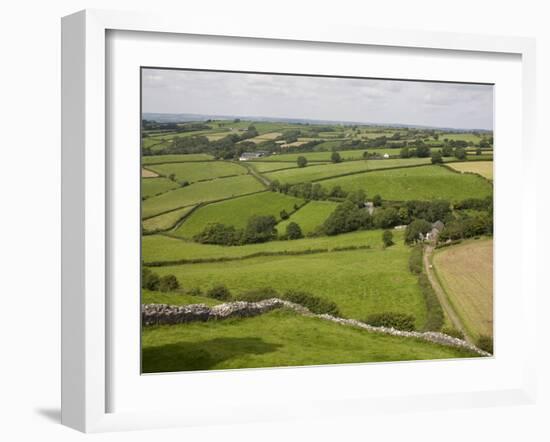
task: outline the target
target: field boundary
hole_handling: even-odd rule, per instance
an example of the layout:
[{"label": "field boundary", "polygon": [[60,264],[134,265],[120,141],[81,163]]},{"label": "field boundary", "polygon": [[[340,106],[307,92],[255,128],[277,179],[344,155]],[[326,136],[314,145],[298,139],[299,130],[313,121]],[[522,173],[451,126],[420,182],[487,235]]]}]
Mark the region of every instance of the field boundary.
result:
[{"label": "field boundary", "polygon": [[438,332],[401,331],[393,328],[373,326],[358,320],[342,318],[328,314],[315,314],[302,305],[278,298],[271,298],[266,300],[255,302],[237,301],[209,307],[204,304],[193,304],[185,306],[173,306],[165,304],[142,304],[142,322],[144,326],[168,325],[181,324],[200,321],[219,320],[231,318],[242,318],[260,315],[279,308],[286,308],[304,316],[316,318],[347,326],[358,328],[375,333],[417,339],[441,345],[469,350],[481,356],[490,357],[490,353],[485,352],[469,342]]},{"label": "field boundary", "polygon": [[[237,198],[256,194],[269,191],[266,189],[261,190],[248,193],[237,195],[232,196],[215,200],[211,200],[199,203],[189,204],[169,209],[155,214],[147,217],[143,217],[142,220],[147,220],[157,216],[172,212],[176,210],[182,209],[186,207],[194,206],[196,204],[201,204],[206,205]],[[170,191],[178,190],[174,189]]]},{"label": "field boundary", "polygon": [[[352,246],[336,247],[331,249],[327,248],[308,249],[292,251],[292,250],[277,251],[269,252],[271,251],[256,252],[246,255],[229,257],[207,258],[183,259],[168,261],[158,261],[144,262],[143,265],[149,267],[159,267],[198,264],[224,262],[237,261],[262,257],[287,256],[296,256],[316,254],[327,253],[333,253],[360,250],[373,250],[372,246],[368,245],[362,246]],[[174,236],[166,233],[161,233],[165,236],[185,242],[189,242],[181,237]]]}]

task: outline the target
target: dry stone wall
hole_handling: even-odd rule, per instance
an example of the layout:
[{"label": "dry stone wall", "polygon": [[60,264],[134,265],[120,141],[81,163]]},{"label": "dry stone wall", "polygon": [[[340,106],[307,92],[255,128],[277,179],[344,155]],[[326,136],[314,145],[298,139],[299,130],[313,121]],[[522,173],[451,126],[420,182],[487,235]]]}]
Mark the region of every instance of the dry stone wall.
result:
[{"label": "dry stone wall", "polygon": [[256,316],[280,308],[290,309],[300,314],[333,322],[342,325],[360,328],[372,332],[402,337],[413,338],[443,345],[466,349],[474,352],[482,356],[492,356],[492,355],[465,341],[439,332],[422,332],[397,330],[393,328],[372,326],[357,320],[337,317],[327,314],[314,314],[308,309],[298,304],[277,298],[273,298],[256,302],[239,301],[226,303],[210,307],[204,304],[197,304],[182,306],[178,306],[163,304],[142,304],[142,324],[145,326],[178,324],[214,320],[220,320],[237,317],[242,318]]}]

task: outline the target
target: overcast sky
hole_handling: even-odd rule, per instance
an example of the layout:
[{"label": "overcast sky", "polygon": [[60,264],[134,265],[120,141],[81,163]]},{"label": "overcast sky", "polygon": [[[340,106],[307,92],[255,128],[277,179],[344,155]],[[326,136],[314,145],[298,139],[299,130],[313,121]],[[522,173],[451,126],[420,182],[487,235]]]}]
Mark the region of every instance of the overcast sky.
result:
[{"label": "overcast sky", "polygon": [[493,87],[485,85],[438,83],[406,81],[307,77],[284,75],[274,75],[151,69],[143,69],[142,111],[148,113],[191,113],[195,114],[291,118],[397,124],[408,124],[456,128],[493,129]]}]

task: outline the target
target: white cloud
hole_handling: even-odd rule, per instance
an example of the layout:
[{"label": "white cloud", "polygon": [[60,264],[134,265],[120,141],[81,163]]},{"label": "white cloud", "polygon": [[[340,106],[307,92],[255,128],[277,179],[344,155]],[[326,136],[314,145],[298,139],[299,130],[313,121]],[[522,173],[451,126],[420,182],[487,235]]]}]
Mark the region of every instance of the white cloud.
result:
[{"label": "white cloud", "polygon": [[493,129],[493,87],[487,85],[370,79],[357,79],[261,74],[152,69],[145,69],[142,76],[143,94],[143,111],[159,113],[189,113],[215,115],[278,117],[398,124],[413,124],[444,127]]}]

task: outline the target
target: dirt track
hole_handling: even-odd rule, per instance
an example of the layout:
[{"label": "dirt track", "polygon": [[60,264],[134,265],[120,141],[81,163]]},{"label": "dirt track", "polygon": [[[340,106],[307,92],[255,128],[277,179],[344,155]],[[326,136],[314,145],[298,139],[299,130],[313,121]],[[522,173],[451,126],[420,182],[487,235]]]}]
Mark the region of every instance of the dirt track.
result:
[{"label": "dirt track", "polygon": [[449,302],[446,294],[444,290],[441,286],[437,278],[433,269],[430,265],[430,258],[433,253],[434,247],[431,245],[427,245],[424,251],[423,258],[425,271],[428,278],[446,315],[449,319],[453,327],[461,331],[464,335],[465,339],[469,342],[471,341],[459,317]]}]

